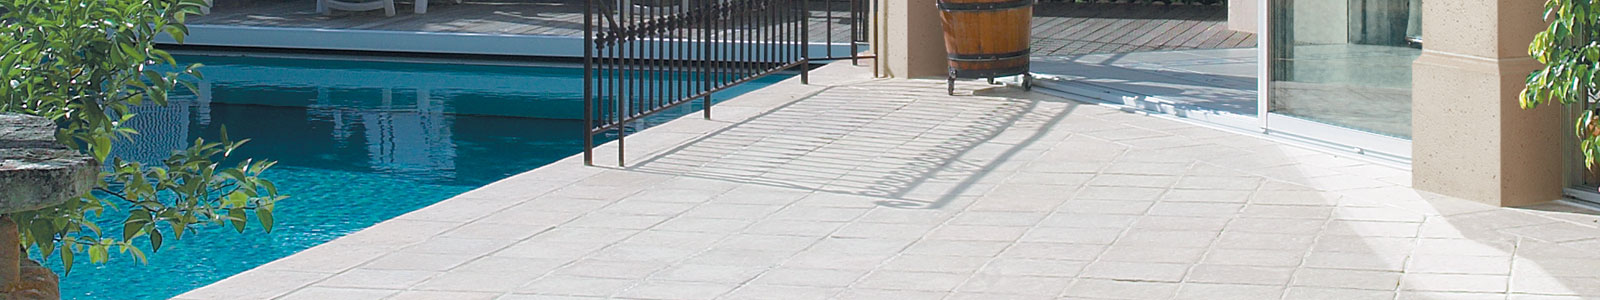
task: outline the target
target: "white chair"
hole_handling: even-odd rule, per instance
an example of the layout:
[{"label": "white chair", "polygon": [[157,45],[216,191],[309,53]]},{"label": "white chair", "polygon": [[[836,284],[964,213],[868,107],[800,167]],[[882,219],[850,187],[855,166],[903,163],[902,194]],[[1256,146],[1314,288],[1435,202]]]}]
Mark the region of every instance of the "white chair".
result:
[{"label": "white chair", "polygon": [[[383,9],[386,16],[394,16],[396,12],[394,0],[380,0],[361,2],[350,2],[335,0],[317,0],[317,4],[316,9],[318,13],[329,14],[334,9],[349,11],[368,11],[372,10]],[[421,3],[427,0],[416,0]],[[420,5],[425,6],[425,4]]]},{"label": "white chair", "polygon": [[[426,12],[429,0],[415,0],[414,9],[414,14],[425,14]],[[456,4],[461,4],[463,0],[450,0]]]}]

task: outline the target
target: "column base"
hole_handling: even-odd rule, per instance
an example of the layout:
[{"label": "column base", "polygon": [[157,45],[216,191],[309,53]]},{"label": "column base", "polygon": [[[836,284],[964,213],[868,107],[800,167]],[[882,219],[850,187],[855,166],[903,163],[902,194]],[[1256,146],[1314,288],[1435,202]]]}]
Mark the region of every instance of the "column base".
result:
[{"label": "column base", "polygon": [[1571,133],[1568,126],[1565,108],[1559,105],[1547,105],[1531,110],[1523,110],[1517,100],[1527,75],[1538,66],[1531,58],[1495,59],[1428,51],[1414,63],[1413,110],[1413,186],[1418,189],[1500,206],[1522,206],[1560,199],[1565,182],[1564,173]]}]

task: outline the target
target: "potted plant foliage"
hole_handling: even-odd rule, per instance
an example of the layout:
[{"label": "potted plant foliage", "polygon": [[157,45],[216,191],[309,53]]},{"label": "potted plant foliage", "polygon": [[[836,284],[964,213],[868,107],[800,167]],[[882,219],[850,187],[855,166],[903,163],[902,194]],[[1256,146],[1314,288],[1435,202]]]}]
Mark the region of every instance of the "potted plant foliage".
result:
[{"label": "potted plant foliage", "polygon": [[[143,261],[145,250],[158,251],[164,241],[179,239],[199,226],[224,225],[243,231],[252,218],[270,232],[274,203],[284,198],[270,181],[258,177],[275,162],[235,158],[229,155],[246,141],[231,141],[223,132],[221,141],[194,140],[191,147],[175,150],[168,159],[150,164],[120,159],[111,153],[116,142],[137,133],[123,125],[136,117],[129,109],[140,105],[167,105],[168,92],[192,85],[181,78],[201,76],[196,65],[179,65],[171,55],[155,46],[156,38],[167,35],[181,43],[188,30],[184,23],[186,16],[200,12],[203,0],[0,0],[0,103],[0,113],[18,113],[45,117],[57,124],[56,142],[94,157],[104,167],[94,191],[60,205],[9,215],[19,225],[19,242],[34,256],[47,259],[58,257],[67,271],[86,253],[91,262],[103,262],[119,252]],[[118,228],[100,228],[93,218],[108,210],[117,210],[128,215]]]},{"label": "potted plant foliage", "polygon": [[1520,106],[1527,110],[1546,103],[1557,103],[1582,110],[1581,114],[1574,122],[1574,133],[1579,140],[1578,145],[1591,174],[1596,170],[1596,158],[1600,156],[1600,108],[1595,105],[1600,90],[1596,83],[1600,78],[1600,48],[1595,39],[1600,28],[1600,3],[1587,0],[1547,0],[1545,18],[1550,23],[1544,31],[1537,33],[1529,47],[1529,54],[1543,66],[1527,77],[1525,89],[1519,95]]}]

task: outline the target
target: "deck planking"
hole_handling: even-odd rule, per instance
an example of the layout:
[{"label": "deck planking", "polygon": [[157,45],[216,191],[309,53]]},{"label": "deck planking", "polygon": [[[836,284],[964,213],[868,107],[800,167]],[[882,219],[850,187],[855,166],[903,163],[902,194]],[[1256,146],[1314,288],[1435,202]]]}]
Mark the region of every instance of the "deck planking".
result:
[{"label": "deck planking", "polygon": [[[1121,53],[1147,51],[1252,47],[1256,46],[1254,34],[1227,30],[1227,12],[1224,6],[1101,4],[1042,3],[1035,13],[1035,22],[1055,22],[1059,24],[1089,24],[1082,26],[1035,28],[1034,36],[1036,45],[1044,40],[1047,44],[1066,44],[1070,46],[1053,49],[1035,49],[1043,55],[1076,55],[1106,53]],[[1069,19],[1063,23],[1057,19]]]}]

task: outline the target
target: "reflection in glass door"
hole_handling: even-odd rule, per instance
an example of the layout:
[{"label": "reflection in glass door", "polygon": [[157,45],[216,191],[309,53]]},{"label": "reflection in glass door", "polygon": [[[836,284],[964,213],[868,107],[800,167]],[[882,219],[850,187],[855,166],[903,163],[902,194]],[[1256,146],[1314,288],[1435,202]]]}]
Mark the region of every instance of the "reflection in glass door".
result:
[{"label": "reflection in glass door", "polygon": [[[1267,0],[1268,55],[1266,104],[1271,118],[1267,123],[1269,130],[1295,131],[1300,123],[1327,125],[1395,141],[1409,140],[1411,133],[1411,97],[1412,63],[1421,53],[1420,0]],[[1409,157],[1409,148],[1403,153],[1389,153]]]}]

